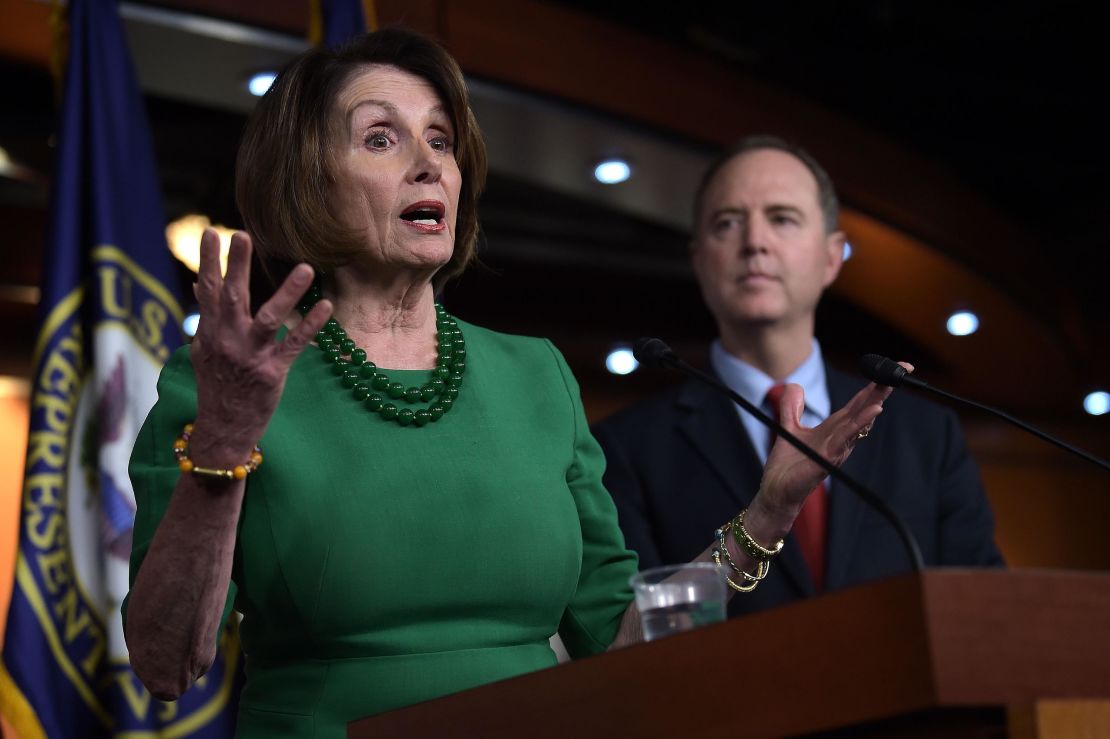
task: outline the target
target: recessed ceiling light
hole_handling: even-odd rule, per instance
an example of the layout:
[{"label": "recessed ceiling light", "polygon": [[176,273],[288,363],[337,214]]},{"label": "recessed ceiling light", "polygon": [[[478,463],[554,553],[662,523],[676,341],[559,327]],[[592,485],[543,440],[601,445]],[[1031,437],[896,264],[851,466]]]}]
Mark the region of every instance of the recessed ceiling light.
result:
[{"label": "recessed ceiling light", "polygon": [[947,319],[947,329],[950,334],[954,336],[966,336],[975,333],[979,326],[979,319],[975,314],[969,311],[961,311],[953,314]]},{"label": "recessed ceiling light", "polygon": [[617,184],[625,181],[629,179],[632,171],[629,163],[623,159],[611,158],[602,161],[596,165],[594,172],[594,176],[597,181],[603,184]]},{"label": "recessed ceiling light", "polygon": [[627,347],[618,347],[611,351],[606,358],[605,363],[606,368],[610,373],[618,375],[627,375],[638,369],[639,363],[634,356],[632,350]]},{"label": "recessed ceiling light", "polygon": [[1103,415],[1110,411],[1110,393],[1103,391],[1095,391],[1086,396],[1083,403],[1085,411],[1089,414],[1096,416]]},{"label": "recessed ceiling light", "polygon": [[251,76],[247,84],[247,88],[252,95],[260,97],[268,91],[276,78],[277,74],[272,71],[263,71],[255,74]]}]

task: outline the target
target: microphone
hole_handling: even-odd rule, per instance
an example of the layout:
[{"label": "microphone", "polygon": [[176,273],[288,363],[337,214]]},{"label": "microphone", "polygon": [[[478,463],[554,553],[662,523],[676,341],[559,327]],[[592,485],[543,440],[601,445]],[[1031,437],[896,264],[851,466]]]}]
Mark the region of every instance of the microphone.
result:
[{"label": "microphone", "polygon": [[633,353],[638,362],[646,366],[655,368],[675,365],[671,364],[679,361],[677,357],[666,343],[660,339],[651,337],[643,337],[636,342],[633,349]]},{"label": "microphone", "polygon": [[896,531],[904,546],[914,572],[919,572],[924,569],[923,559],[918,545],[904,521],[875,493],[823,457],[764,413],[757,407],[712,376],[693,367],[679,358],[661,338],[645,337],[637,341],[633,349],[634,356],[643,365],[650,367],[662,367],[674,369],[698,380],[726,396],[797,449],[801,453],[855,493],[867,504],[889,521]]},{"label": "microphone", "polygon": [[897,387],[903,384],[935,393],[949,399],[977,408],[1002,419],[1043,440],[1080,457],[1110,472],[1110,463],[1075,447],[997,409],[948,392],[930,385],[926,382],[915,378],[893,360],[876,354],[866,354],[860,358],[860,368],[865,377],[877,384],[893,387]]},{"label": "microphone", "polygon": [[914,377],[903,367],[895,361],[877,354],[867,354],[860,358],[860,367],[863,375],[868,379],[878,384],[890,387],[898,387],[904,384],[916,387],[928,387],[927,383]]}]

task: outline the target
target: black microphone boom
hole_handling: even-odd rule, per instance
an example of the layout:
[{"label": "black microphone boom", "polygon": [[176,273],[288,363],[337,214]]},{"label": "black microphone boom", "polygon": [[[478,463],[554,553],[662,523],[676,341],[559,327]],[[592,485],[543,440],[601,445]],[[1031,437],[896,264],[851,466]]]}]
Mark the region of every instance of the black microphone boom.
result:
[{"label": "black microphone boom", "polygon": [[891,359],[875,354],[867,354],[860,358],[860,368],[865,377],[878,384],[894,387],[904,384],[932,392],[952,400],[977,408],[1000,418],[1037,437],[1105,469],[1110,471],[1110,463],[1075,447],[997,409],[942,390],[911,376],[906,370]]},{"label": "black microphone boom", "polygon": [[635,358],[645,366],[671,368],[697,379],[730,398],[743,409],[788,442],[832,477],[842,483],[890,522],[902,541],[914,571],[919,573],[924,567],[923,559],[917,543],[905,523],[879,496],[816,452],[755,406],[714,377],[691,366],[678,357],[665,342],[658,338],[646,337],[637,341],[633,350]]}]

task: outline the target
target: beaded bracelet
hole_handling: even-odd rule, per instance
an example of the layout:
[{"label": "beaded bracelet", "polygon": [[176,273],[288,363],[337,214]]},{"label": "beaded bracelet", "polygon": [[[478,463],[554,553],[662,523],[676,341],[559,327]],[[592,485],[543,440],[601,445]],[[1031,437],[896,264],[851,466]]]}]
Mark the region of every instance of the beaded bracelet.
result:
[{"label": "beaded bracelet", "polygon": [[207,468],[196,466],[188,456],[189,439],[193,429],[193,424],[185,424],[182,434],[174,442],[174,454],[181,472],[210,476],[226,479],[237,480],[245,479],[247,475],[256,470],[262,463],[262,456],[260,447],[256,445],[250,455],[249,459],[244,464],[235,466],[231,470]]},{"label": "beaded bracelet", "polygon": [[764,547],[754,540],[744,527],[744,518],[748,509],[744,509],[729,523],[735,542],[756,561],[768,561],[782,550],[784,543],[783,539],[778,540],[771,549]]}]

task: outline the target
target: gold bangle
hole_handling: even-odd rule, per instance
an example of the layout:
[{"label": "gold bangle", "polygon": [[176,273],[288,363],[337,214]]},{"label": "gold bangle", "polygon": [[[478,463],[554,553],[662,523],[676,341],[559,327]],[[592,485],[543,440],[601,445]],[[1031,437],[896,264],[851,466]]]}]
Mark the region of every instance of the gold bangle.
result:
[{"label": "gold bangle", "polygon": [[[741,584],[734,581],[726,574],[726,582],[730,588],[738,592],[745,593],[752,592],[765,577],[769,571],[770,562],[759,562],[757,566],[757,575],[752,575],[741,570],[736,570],[748,580],[748,584]],[[721,565],[721,551],[715,547],[712,552],[714,560],[719,568]]]},{"label": "gold bangle", "polygon": [[732,559],[725,540],[727,532],[731,529],[731,521],[715,531],[715,535],[718,541],[718,548],[713,551],[724,560],[733,571],[749,582],[756,582],[763,579],[769,570],[769,563],[765,560],[756,560],[757,567],[755,575],[750,574],[736,565]]},{"label": "gold bangle", "polygon": [[784,540],[780,539],[770,548],[764,547],[754,540],[744,527],[744,519],[747,509],[741,511],[731,523],[733,536],[738,545],[756,561],[767,561],[779,553],[784,545]]},{"label": "gold bangle", "polygon": [[722,567],[722,562],[727,563],[730,569],[743,578],[744,583],[737,583],[726,572],[725,579],[729,587],[737,592],[746,593],[752,592],[769,573],[770,563],[766,560],[756,560],[756,570],[755,574],[748,573],[737,566],[732,559],[727,547],[726,536],[732,527],[732,521],[715,530],[718,546],[712,549],[712,556],[718,568]]},{"label": "gold bangle", "polygon": [[233,480],[240,480],[244,479],[261,465],[263,457],[259,446],[255,446],[246,462],[231,469],[216,469],[197,466],[188,456],[189,439],[193,429],[193,424],[185,424],[181,435],[175,440],[173,448],[180,472]]}]

